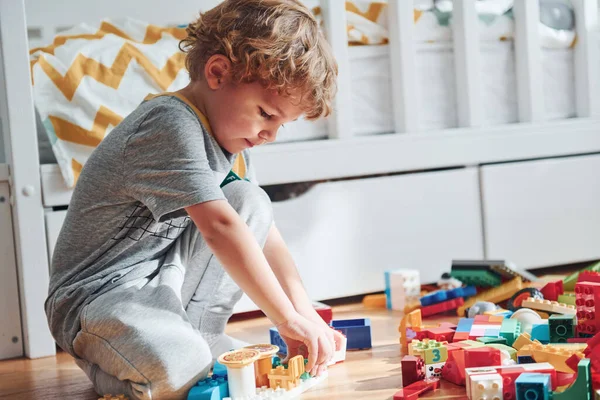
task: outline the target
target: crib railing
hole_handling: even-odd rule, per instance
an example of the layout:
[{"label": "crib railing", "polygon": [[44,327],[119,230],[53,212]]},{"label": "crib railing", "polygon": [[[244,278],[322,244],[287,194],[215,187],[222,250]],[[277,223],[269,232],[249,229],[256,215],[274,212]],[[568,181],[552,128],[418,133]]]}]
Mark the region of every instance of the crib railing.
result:
[{"label": "crib railing", "polygon": [[[394,126],[396,134],[419,131],[419,108],[416,99],[421,88],[417,87],[415,60],[413,1],[389,0],[389,38]],[[475,7],[476,0],[453,0],[453,40],[455,67],[457,114],[457,125],[464,128],[481,126],[483,122],[482,81],[477,13]],[[515,0],[514,8],[515,28],[514,48],[517,85],[518,122],[544,122],[544,102],[542,64],[538,25],[540,17],[539,1]],[[598,40],[594,37],[598,18],[598,4],[596,0],[572,0],[576,16],[575,77],[577,117],[589,117],[598,115],[599,88],[597,84],[599,63],[597,58]],[[329,120],[329,137],[343,139],[352,137],[351,116],[361,110],[352,110],[346,19],[344,0],[320,0],[327,35],[339,64],[339,93],[335,102],[335,112]]]}]

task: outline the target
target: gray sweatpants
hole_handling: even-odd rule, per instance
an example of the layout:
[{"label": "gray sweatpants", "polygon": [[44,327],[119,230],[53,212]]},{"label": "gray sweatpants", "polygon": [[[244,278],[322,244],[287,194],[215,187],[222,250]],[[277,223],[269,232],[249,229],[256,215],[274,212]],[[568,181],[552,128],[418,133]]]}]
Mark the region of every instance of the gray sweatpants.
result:
[{"label": "gray sweatpants", "polygon": [[[175,242],[158,273],[116,288],[100,296],[85,307],[81,319],[81,330],[77,335],[73,344],[77,356],[76,363],[86,372],[99,395],[123,393],[133,399],[185,399],[190,388],[199,380],[206,376],[211,366],[213,357],[204,336],[222,333],[236,303],[242,297],[242,292],[225,271],[192,222]],[[234,181],[223,188],[227,200],[249,226],[262,247],[272,223],[272,208],[267,194],[256,185],[243,181]]]}]

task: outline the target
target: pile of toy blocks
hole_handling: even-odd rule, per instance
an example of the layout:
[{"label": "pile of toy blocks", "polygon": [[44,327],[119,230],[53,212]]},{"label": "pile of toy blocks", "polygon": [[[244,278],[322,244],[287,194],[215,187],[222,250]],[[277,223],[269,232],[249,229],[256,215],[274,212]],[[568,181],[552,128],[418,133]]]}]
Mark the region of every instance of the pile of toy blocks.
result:
[{"label": "pile of toy blocks", "polygon": [[[463,281],[463,285],[447,290],[436,290],[420,297],[420,305],[406,313],[399,324],[400,341],[404,355],[402,359],[402,389],[394,396],[394,400],[415,399],[421,393],[439,388],[441,379],[456,385],[464,386],[468,399],[509,399],[513,400],[550,399],[591,400],[600,398],[600,322],[595,317],[595,306],[600,300],[600,262],[562,280],[545,282],[498,262],[476,262],[462,261],[453,263],[451,277]],[[427,324],[424,318],[441,313],[457,313],[460,318],[457,324],[445,323]]]}]

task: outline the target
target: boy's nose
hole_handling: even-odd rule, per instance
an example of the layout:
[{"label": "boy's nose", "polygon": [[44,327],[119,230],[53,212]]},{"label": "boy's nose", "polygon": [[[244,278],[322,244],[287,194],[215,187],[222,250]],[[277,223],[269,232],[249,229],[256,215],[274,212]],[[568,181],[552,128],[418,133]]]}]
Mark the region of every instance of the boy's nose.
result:
[{"label": "boy's nose", "polygon": [[272,142],[275,140],[277,133],[277,131],[275,130],[264,130],[260,132],[258,136],[261,139],[265,142]]}]

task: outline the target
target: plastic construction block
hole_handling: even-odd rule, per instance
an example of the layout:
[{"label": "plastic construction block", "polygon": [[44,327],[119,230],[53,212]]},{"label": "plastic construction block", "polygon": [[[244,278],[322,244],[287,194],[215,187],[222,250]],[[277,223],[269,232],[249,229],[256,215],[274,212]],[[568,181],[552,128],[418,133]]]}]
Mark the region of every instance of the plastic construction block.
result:
[{"label": "plastic construction block", "polygon": [[553,365],[557,372],[562,372],[571,373],[574,371],[565,362],[574,354],[578,354],[580,358],[584,357],[582,352],[585,346],[580,344],[546,345],[535,343],[534,344],[525,346],[519,351],[519,355],[527,355],[528,352],[538,362],[547,362]]},{"label": "plastic construction block", "polygon": [[461,281],[467,285],[472,285],[480,287],[496,287],[501,285],[502,281],[501,276],[495,272],[484,270],[476,270],[454,269],[454,265],[451,272],[451,276]]},{"label": "plastic construction block", "polygon": [[331,321],[331,327],[339,331],[347,337],[347,350],[370,349],[372,346],[370,319],[366,318],[363,319],[335,320]]},{"label": "plastic construction block", "polygon": [[506,338],[502,337],[478,337],[476,340],[484,344],[506,344]]},{"label": "plastic construction block", "polygon": [[563,393],[553,392],[553,400],[592,400],[591,370],[590,361],[589,359],[582,359],[578,364],[576,381],[567,389]]},{"label": "plastic construction block", "polygon": [[503,387],[503,383],[502,376],[497,373],[492,373],[488,374],[476,375],[471,378],[471,382],[469,390],[470,395],[470,399],[502,399]]},{"label": "plastic construction block", "polygon": [[458,298],[450,300],[444,302],[431,305],[426,307],[422,307],[421,310],[423,317],[429,316],[437,314],[456,309],[464,304],[464,300],[461,298]]},{"label": "plastic construction block", "polygon": [[312,302],[313,307],[317,313],[321,316],[325,323],[329,324],[333,318],[333,312],[331,307],[323,303],[315,301]]},{"label": "plastic construction block", "polygon": [[517,360],[517,350],[510,346],[503,344],[492,343],[485,346],[496,349],[501,350],[502,364],[505,364],[509,362],[509,358],[513,360],[515,363]]},{"label": "plastic construction block", "polygon": [[407,355],[403,357],[401,361],[402,383],[403,386],[407,386],[415,382],[425,379],[425,364],[423,360],[419,357]]},{"label": "plastic construction block", "polygon": [[369,308],[387,308],[387,302],[386,293],[381,293],[383,294],[379,294],[367,295],[363,298],[362,303],[364,307]]},{"label": "plastic construction block", "polygon": [[215,377],[213,378],[209,378],[199,381],[188,393],[187,400],[220,400],[229,396],[229,391],[227,379],[220,377]]},{"label": "plastic construction block", "polygon": [[515,381],[521,373],[532,372],[536,372],[548,374],[551,376],[552,389],[556,390],[556,372],[550,363],[536,363],[534,364],[525,364],[505,366],[474,368],[469,368],[465,370],[466,378],[467,395],[470,394],[471,379],[477,375],[498,373],[502,376],[503,386],[503,399],[515,399]]},{"label": "plastic construction block", "polygon": [[428,391],[438,389],[440,385],[440,379],[428,379],[419,381],[405,387],[393,395],[393,400],[414,400],[418,399],[420,395]]},{"label": "plastic construction block", "polygon": [[[287,400],[296,399],[303,393],[327,379],[329,373],[325,372],[318,376],[311,377],[307,374],[303,374],[298,385],[289,391],[282,388],[273,389],[264,387],[256,389],[256,395],[248,397],[244,397],[243,400],[265,400],[269,399]],[[237,400],[226,396],[223,400]]]},{"label": "plastic construction block", "polygon": [[414,299],[418,301],[420,294],[420,274],[418,270],[408,269],[398,269],[394,270],[389,270],[384,272],[386,302],[386,306],[388,309],[404,311],[405,307]]},{"label": "plastic construction block", "polygon": [[507,302],[507,306],[509,310],[516,311],[522,307],[522,302],[527,299],[531,297],[531,298],[544,299],[544,297],[540,290],[533,288],[523,288],[512,295]]},{"label": "plastic construction block", "polygon": [[576,305],[576,298],[574,293],[566,293],[558,296],[557,300],[558,302],[567,304],[572,305]]},{"label": "plastic construction block", "polygon": [[550,337],[550,343],[566,343],[568,338],[571,338],[575,336],[574,321],[575,316],[557,315],[551,315],[548,320],[549,331]]},{"label": "plastic construction block", "polygon": [[524,332],[519,335],[519,336],[514,342],[511,346],[517,350],[517,351],[521,349],[523,346],[532,344],[535,342],[531,340],[531,336],[528,332]]},{"label": "plastic construction block", "polygon": [[516,388],[516,400],[549,400],[551,396],[551,392],[550,375],[538,373],[523,373],[515,380]]},{"label": "plastic construction block", "polygon": [[510,319],[505,319],[502,324],[500,331],[500,336],[506,338],[507,345],[512,346],[515,341],[521,333],[521,324],[518,320]]},{"label": "plastic construction block", "polygon": [[528,364],[537,362],[532,358],[534,357],[531,356],[518,356],[517,359],[518,364]]},{"label": "plastic construction block", "polygon": [[409,347],[409,355],[419,356],[423,359],[426,365],[440,363],[442,363],[446,361],[448,357],[448,350],[444,343],[441,343],[434,340],[427,340],[427,339],[423,341],[413,340]]},{"label": "plastic construction block", "polygon": [[456,298],[464,298],[472,296],[477,293],[475,286],[466,286],[448,290],[440,290],[433,292],[421,297],[420,302],[422,306],[427,306],[439,303]]},{"label": "plastic construction block", "polygon": [[426,338],[434,340],[441,342],[447,341],[448,342],[452,342],[455,332],[453,329],[441,327],[436,328],[429,328],[422,331],[419,333],[424,333]]},{"label": "plastic construction block", "polygon": [[287,354],[287,346],[283,339],[281,337],[277,329],[278,328],[272,327],[269,332],[270,338],[270,343],[279,347],[279,353],[282,354]]},{"label": "plastic construction block", "polygon": [[439,362],[441,363],[427,364],[425,365],[425,369],[426,379],[430,379],[439,378],[442,376],[442,372],[445,366],[445,362]]},{"label": "plastic construction block", "polygon": [[464,351],[462,350],[450,352],[441,374],[444,379],[457,385],[465,386],[465,370]]},{"label": "plastic construction block", "polygon": [[563,284],[564,290],[569,291],[573,291],[575,287],[575,285],[581,273],[585,271],[592,271],[599,272],[600,270],[600,262],[591,265],[582,270],[576,272],[563,279]]},{"label": "plastic construction block", "polygon": [[558,296],[564,293],[563,284],[562,280],[556,280],[558,281],[549,282],[543,287],[542,287],[541,291],[543,295],[545,300],[558,301]]},{"label": "plastic construction block", "polygon": [[502,361],[501,353],[498,349],[487,347],[476,348],[464,349],[465,365],[466,368],[483,367],[501,365]]},{"label": "plastic construction block", "polygon": [[576,315],[576,310],[575,306],[569,305],[563,303],[559,303],[555,301],[543,300],[533,298],[529,298],[522,302],[522,306],[536,310],[545,311],[545,312],[562,314],[569,315]]},{"label": "plastic construction block", "polygon": [[536,276],[526,271],[518,270],[512,263],[501,260],[452,260],[452,269],[481,270],[486,270],[494,272],[503,278],[507,280],[519,277],[525,282],[535,282],[539,280]]},{"label": "plastic construction block", "polygon": [[226,366],[222,364],[217,361],[216,360],[213,366],[212,374],[211,376],[216,378],[219,377],[223,378],[227,377],[227,370]]},{"label": "plastic construction block", "polygon": [[494,303],[499,303],[510,298],[514,293],[523,288],[523,282],[520,277],[516,277],[498,287],[495,287],[484,291],[468,299],[462,306],[457,309],[457,316],[463,316],[466,309],[469,308],[479,301],[486,301]]},{"label": "plastic construction block", "polygon": [[544,344],[549,343],[550,340],[549,325],[547,321],[543,321],[545,322],[539,324],[535,324],[532,326],[531,337],[532,340],[536,340]]},{"label": "plastic construction block", "polygon": [[594,334],[600,329],[600,321],[596,321],[595,312],[596,304],[600,304],[600,283],[596,282],[580,281],[575,284],[576,307],[578,323],[577,330],[578,333],[590,334]]}]

